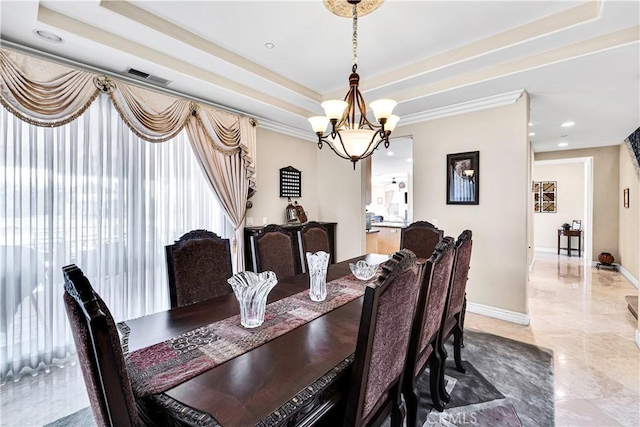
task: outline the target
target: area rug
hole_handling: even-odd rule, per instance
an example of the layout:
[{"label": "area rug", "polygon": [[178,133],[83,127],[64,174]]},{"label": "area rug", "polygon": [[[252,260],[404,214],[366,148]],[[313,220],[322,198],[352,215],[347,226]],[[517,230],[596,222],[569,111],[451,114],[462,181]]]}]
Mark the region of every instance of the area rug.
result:
[{"label": "area rug", "polygon": [[554,425],[554,402],[553,356],[551,350],[485,333],[465,329],[465,346],[462,350],[463,365],[467,369],[465,374],[459,373],[455,368],[451,343],[446,344],[449,355],[446,371],[447,390],[452,398],[443,412],[436,412],[430,404],[429,383],[428,370],[420,379],[418,383],[420,402],[418,417],[419,424],[428,427],[498,426],[503,427],[533,426],[541,427]]},{"label": "area rug", "polygon": [[[450,356],[446,373],[447,389],[452,397],[444,412],[436,412],[430,404],[428,371],[424,374],[418,383],[420,402],[418,417],[419,425],[426,427],[493,427],[530,426],[541,427],[554,425],[554,396],[553,357],[551,351],[532,345],[472,330],[465,330],[465,348],[461,351],[467,372],[462,374],[455,370],[452,359],[453,349],[447,343]],[[74,426],[83,427],[96,425],[91,411],[88,407],[47,425],[53,427]]]}]

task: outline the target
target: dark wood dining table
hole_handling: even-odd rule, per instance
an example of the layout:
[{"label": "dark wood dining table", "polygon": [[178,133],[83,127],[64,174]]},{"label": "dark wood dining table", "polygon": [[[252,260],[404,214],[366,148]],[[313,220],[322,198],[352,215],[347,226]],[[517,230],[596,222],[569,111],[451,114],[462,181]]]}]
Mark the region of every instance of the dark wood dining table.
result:
[{"label": "dark wood dining table", "polygon": [[[219,424],[226,427],[235,426],[309,425],[326,411],[346,398],[345,390],[353,354],[355,350],[363,299],[360,297],[252,350],[225,362],[165,392],[171,398],[186,406],[208,414]],[[129,329],[128,348],[130,352],[158,343],[194,329],[239,314],[239,305],[232,292],[225,296],[127,321]],[[309,287],[309,278],[306,273],[282,279],[269,294],[267,304],[300,292]],[[328,266],[327,282],[351,273],[348,264],[361,259],[376,263],[385,262],[387,255],[370,254]]]}]

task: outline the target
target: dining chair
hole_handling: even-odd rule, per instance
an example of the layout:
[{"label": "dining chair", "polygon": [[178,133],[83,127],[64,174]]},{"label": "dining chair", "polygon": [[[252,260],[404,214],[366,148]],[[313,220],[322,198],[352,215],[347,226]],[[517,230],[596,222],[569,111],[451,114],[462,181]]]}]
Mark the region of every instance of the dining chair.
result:
[{"label": "dining chair", "polygon": [[98,426],[116,427],[174,425],[173,420],[180,419],[186,422],[202,419],[204,413],[186,406],[163,393],[137,398],[134,394],[128,373],[120,339],[115,322],[108,308],[102,299],[94,290],[89,281],[76,265],[63,266],[64,288],[63,301],[74,340],[79,361],[94,418]]},{"label": "dining chair", "polygon": [[440,230],[430,223],[425,221],[417,221],[402,229],[401,234],[400,248],[405,248],[414,252],[417,258],[428,259],[432,254],[438,242],[442,241],[443,235],[443,230]]},{"label": "dining chair", "polygon": [[231,293],[232,289],[226,280],[233,275],[231,259],[230,243],[228,239],[223,239],[214,233],[206,230],[194,230],[185,234],[172,245],[165,246],[171,308],[180,307]]},{"label": "dining chair", "polygon": [[441,366],[438,348],[438,339],[444,312],[453,264],[454,256],[453,250],[454,244],[453,238],[445,237],[436,246],[433,253],[425,263],[423,267],[419,296],[413,321],[405,371],[405,379],[403,387],[403,393],[407,406],[407,427],[416,427],[418,403],[417,380],[428,365],[429,373],[430,391],[433,407],[440,412],[444,409],[440,399],[440,372]]},{"label": "dining chair", "polygon": [[255,269],[255,272],[274,271],[277,278],[283,278],[295,275],[296,271],[296,263],[294,246],[292,237],[287,230],[275,224],[271,224],[264,227],[257,235],[251,236],[251,243]]},{"label": "dining chair", "polygon": [[303,273],[308,270],[306,256],[306,252],[314,253],[319,251],[323,251],[330,254],[329,264],[332,264],[333,255],[330,249],[329,235],[325,228],[317,222],[308,222],[302,229],[298,231],[298,242],[300,258]]},{"label": "dining chair", "polygon": [[343,420],[344,426],[380,426],[391,414],[391,426],[402,426],[406,411],[401,398],[402,383],[411,327],[411,322],[419,289],[419,279],[415,256],[411,251],[403,250],[396,253],[384,264],[382,272],[375,281],[366,288],[364,298],[345,412]]},{"label": "dining chair", "polygon": [[445,304],[445,314],[440,335],[440,341],[438,345],[440,356],[442,366],[440,370],[441,375],[440,382],[441,391],[440,395],[443,401],[448,403],[450,398],[444,387],[444,381],[445,363],[447,358],[447,354],[444,345],[452,334],[454,337],[454,358],[457,370],[462,373],[467,372],[462,364],[461,353],[461,349],[463,345],[464,319],[466,308],[466,289],[472,249],[472,231],[466,230],[461,233],[456,242],[454,248],[454,254],[453,271],[451,276],[447,300]]}]

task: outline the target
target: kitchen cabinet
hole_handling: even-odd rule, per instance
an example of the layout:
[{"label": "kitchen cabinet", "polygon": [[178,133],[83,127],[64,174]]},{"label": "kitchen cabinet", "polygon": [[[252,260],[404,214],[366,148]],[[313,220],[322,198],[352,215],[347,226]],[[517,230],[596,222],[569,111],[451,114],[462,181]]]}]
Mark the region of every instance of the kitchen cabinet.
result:
[{"label": "kitchen cabinet", "polygon": [[371,230],[366,232],[366,253],[381,253],[379,252],[378,243],[378,237],[379,231],[375,230]]},{"label": "kitchen cabinet", "polygon": [[373,227],[372,230],[378,230],[378,236],[377,240],[378,246],[378,253],[387,254],[392,253],[398,251],[400,247],[401,227]]}]

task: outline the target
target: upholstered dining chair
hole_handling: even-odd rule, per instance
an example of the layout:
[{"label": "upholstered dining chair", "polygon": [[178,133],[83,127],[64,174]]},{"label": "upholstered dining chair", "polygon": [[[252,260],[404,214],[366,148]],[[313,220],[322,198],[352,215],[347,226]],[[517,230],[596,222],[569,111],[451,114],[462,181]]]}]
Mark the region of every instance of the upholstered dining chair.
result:
[{"label": "upholstered dining chair", "polygon": [[448,403],[450,398],[444,387],[444,370],[447,354],[444,345],[452,334],[454,337],[454,358],[457,370],[462,373],[467,372],[462,364],[461,351],[463,344],[464,318],[466,309],[466,286],[468,278],[472,248],[472,231],[466,230],[460,234],[455,244],[453,270],[450,280],[449,289],[445,306],[445,314],[439,339],[440,339],[439,348],[442,367],[440,371],[441,375],[440,382],[441,391],[440,395],[443,401]]},{"label": "upholstered dining chair", "polygon": [[454,257],[453,248],[455,243],[451,237],[445,237],[436,246],[433,253],[423,266],[422,281],[411,332],[403,389],[403,393],[407,404],[407,427],[416,426],[418,404],[417,379],[429,365],[429,376],[431,397],[434,408],[439,411],[443,411],[443,406],[440,400],[440,372],[441,366],[438,346],[439,342],[439,337],[452,270]]},{"label": "upholstered dining chair", "polygon": [[266,225],[257,235],[251,237],[251,241],[252,251],[256,272],[270,271],[274,271],[277,278],[283,278],[295,275],[296,269],[296,263],[294,246],[292,237],[286,229],[274,224]]},{"label": "upholstered dining chair", "polygon": [[405,414],[405,408],[401,398],[402,384],[412,320],[419,288],[419,279],[415,256],[411,251],[403,250],[394,254],[384,266],[382,272],[373,284],[367,286],[365,293],[346,407],[343,422],[345,426],[380,426],[391,414],[391,425],[395,427],[403,425]]},{"label": "upholstered dining chair", "polygon": [[329,236],[325,228],[317,222],[308,222],[302,229],[298,231],[298,242],[302,271],[305,272],[308,270],[306,256],[306,252],[314,253],[319,251],[323,251],[330,254],[329,264],[332,264],[333,255],[331,252],[330,247]]},{"label": "upholstered dining chair", "polygon": [[214,233],[206,230],[194,230],[185,234],[172,245],[165,246],[171,308],[180,307],[231,293],[232,289],[226,280],[233,275],[229,240],[221,238]]},{"label": "upholstered dining chair", "polygon": [[430,223],[425,221],[417,221],[402,229],[401,232],[401,237],[400,248],[405,248],[410,250],[415,253],[417,258],[428,259],[433,252],[438,242],[442,240],[443,236],[443,232]]},{"label": "upholstered dining chair", "polygon": [[92,411],[98,426],[123,427],[146,425],[169,425],[171,420],[175,419],[189,410],[196,419],[199,411],[187,407],[163,393],[138,399],[134,395],[127,371],[125,360],[114,320],[108,308],[100,296],[95,291],[81,269],[74,265],[63,266],[64,283],[65,291],[63,297],[64,304],[74,340]]}]

